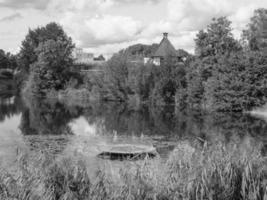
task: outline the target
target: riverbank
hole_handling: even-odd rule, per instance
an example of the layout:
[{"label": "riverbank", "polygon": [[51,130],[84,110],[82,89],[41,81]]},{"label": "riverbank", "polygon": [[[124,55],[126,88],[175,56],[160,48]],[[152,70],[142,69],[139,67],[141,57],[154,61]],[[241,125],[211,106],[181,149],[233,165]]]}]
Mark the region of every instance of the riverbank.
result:
[{"label": "riverbank", "polygon": [[125,163],[124,167],[117,169],[112,167],[107,163],[108,169],[104,166],[100,166],[98,172],[92,176],[89,173],[83,156],[77,154],[73,157],[57,158],[44,153],[38,156],[33,156],[23,153],[19,154],[16,164],[17,170],[15,174],[1,169],[0,176],[0,187],[1,191],[0,195],[2,200],[11,199],[43,199],[49,200],[56,199],[155,199],[216,199],[220,200],[229,199],[265,199],[267,196],[267,171],[266,169],[267,159],[260,156],[259,148],[255,147],[249,147],[246,149],[228,149],[222,144],[211,145],[204,142],[202,146],[193,146],[183,142],[180,142],[167,161],[164,163],[157,159]]},{"label": "riverbank", "polygon": [[11,75],[5,76],[1,74],[0,75],[0,96],[12,96],[16,93],[15,82],[13,78],[13,74],[11,77]]}]

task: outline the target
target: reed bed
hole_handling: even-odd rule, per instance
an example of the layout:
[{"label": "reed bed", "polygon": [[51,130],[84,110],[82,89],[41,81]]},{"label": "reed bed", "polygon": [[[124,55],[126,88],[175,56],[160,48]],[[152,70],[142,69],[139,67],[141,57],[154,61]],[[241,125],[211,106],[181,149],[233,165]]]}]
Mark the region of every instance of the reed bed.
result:
[{"label": "reed bed", "polygon": [[136,162],[125,162],[124,166],[119,168],[113,169],[103,166],[92,176],[88,170],[87,165],[82,156],[58,158],[44,153],[36,155],[32,155],[28,153],[19,153],[16,163],[17,167],[14,171],[1,170],[0,175],[0,199],[17,200],[77,200],[106,199],[114,200],[120,199],[133,200],[138,199],[157,200],[177,199],[200,200],[267,200],[267,162],[257,149],[249,152],[245,152],[241,153],[240,149],[228,149],[223,145],[215,145],[211,146],[204,144],[201,149],[197,149],[186,143],[180,143],[165,162],[160,159],[148,159]]}]

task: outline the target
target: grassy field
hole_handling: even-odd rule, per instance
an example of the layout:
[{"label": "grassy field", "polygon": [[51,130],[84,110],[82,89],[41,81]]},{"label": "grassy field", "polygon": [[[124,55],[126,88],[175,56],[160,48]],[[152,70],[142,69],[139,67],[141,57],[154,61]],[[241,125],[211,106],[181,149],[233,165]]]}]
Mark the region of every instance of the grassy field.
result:
[{"label": "grassy field", "polygon": [[197,149],[186,143],[181,142],[173,152],[167,161],[163,163],[160,159],[146,160],[135,162],[126,162],[124,166],[118,169],[105,168],[103,165],[92,177],[86,166],[86,162],[81,155],[65,158],[55,158],[44,153],[36,155],[32,155],[25,153],[19,153],[16,165],[16,170],[12,172],[3,169],[0,174],[0,195],[1,199],[38,200],[50,200],[121,199],[158,199],[162,200],[173,199],[185,199],[200,200],[204,199],[215,200],[222,200],[229,199],[236,200],[240,199],[255,200],[267,200],[267,160],[262,157],[257,149],[239,149],[235,147],[230,149],[221,144],[211,145],[205,144]]}]

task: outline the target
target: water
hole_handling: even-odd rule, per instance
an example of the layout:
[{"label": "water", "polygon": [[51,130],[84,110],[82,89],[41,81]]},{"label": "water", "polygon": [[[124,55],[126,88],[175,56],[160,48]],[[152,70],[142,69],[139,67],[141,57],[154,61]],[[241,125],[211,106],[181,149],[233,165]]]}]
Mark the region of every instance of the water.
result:
[{"label": "water", "polygon": [[267,156],[267,124],[265,120],[248,115],[240,114],[219,113],[207,114],[197,111],[180,111],[172,107],[162,107],[152,108],[144,107],[138,111],[129,109],[126,105],[113,103],[93,104],[88,103],[73,105],[58,102],[54,100],[35,99],[24,101],[20,98],[16,97],[6,97],[0,99],[0,153],[1,167],[9,168],[15,160],[19,151],[24,150],[35,153],[42,152],[48,152],[58,157],[67,156],[83,155],[87,160],[89,168],[94,169],[106,162],[96,156],[114,144],[141,144],[150,147],[154,146],[159,154],[161,159],[167,159],[179,144],[179,142],[184,141],[193,146],[201,146],[205,141],[209,144],[215,144],[223,143],[230,149],[234,147],[239,148],[241,152],[247,152],[246,150],[256,147],[260,148],[262,156]]}]

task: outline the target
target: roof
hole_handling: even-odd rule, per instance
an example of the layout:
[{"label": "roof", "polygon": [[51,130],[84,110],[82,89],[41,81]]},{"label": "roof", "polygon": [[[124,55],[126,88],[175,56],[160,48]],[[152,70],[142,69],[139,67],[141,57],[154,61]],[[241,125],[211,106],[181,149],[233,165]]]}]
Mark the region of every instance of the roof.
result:
[{"label": "roof", "polygon": [[160,43],[158,48],[153,57],[163,57],[174,56],[174,57],[178,56],[177,53],[177,52],[174,47],[165,35]]}]

